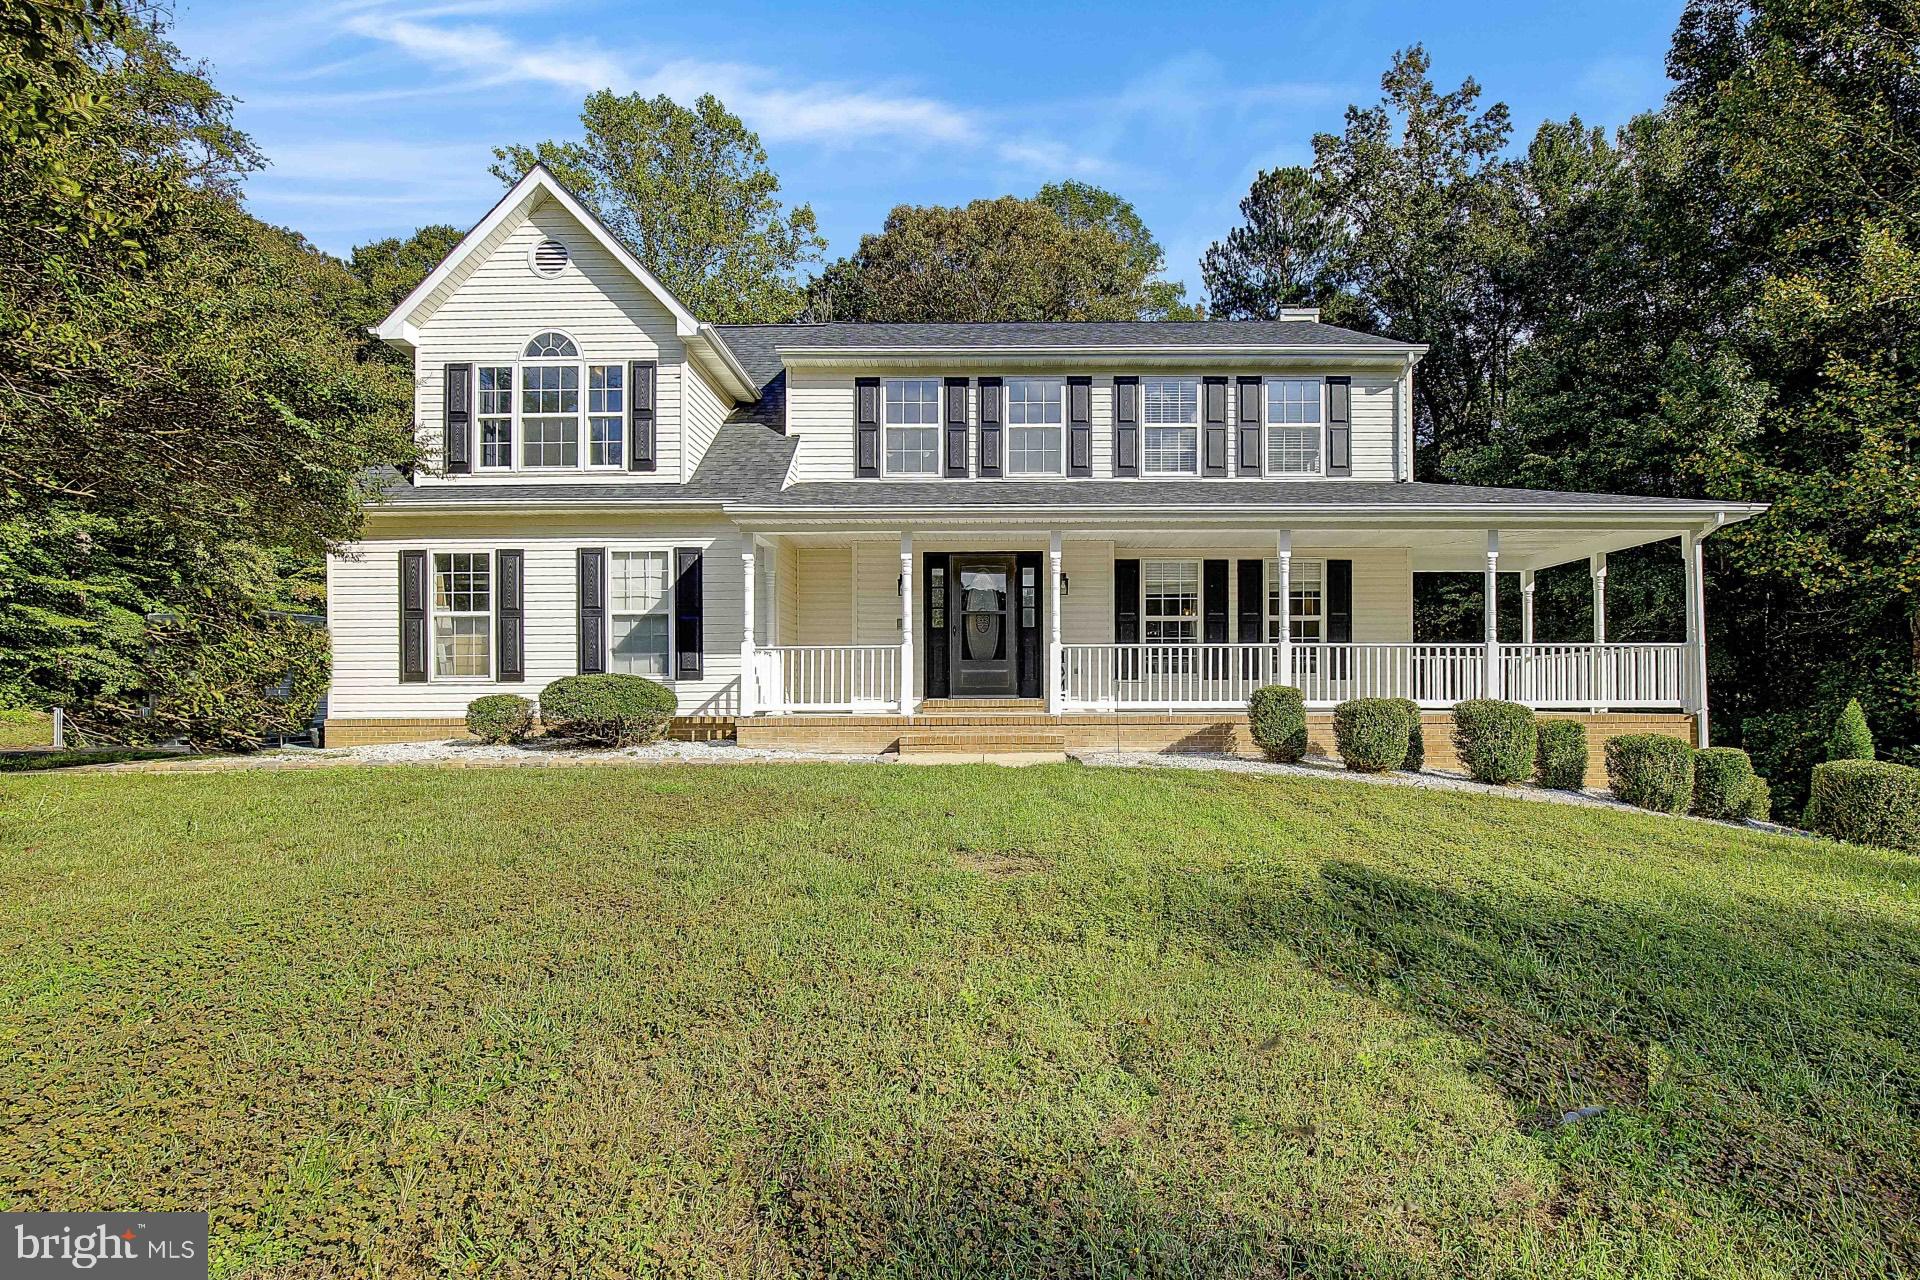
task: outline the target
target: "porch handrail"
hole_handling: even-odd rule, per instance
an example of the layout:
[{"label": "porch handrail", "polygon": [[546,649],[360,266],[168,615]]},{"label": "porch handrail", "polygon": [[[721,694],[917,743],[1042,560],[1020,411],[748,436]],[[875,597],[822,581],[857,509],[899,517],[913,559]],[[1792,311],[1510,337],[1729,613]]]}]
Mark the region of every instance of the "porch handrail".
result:
[{"label": "porch handrail", "polygon": [[1508,699],[1539,708],[1646,707],[1678,706],[1683,703],[1682,687],[1687,646],[1684,642],[1600,643],[1503,644],[1500,651],[1502,684]]},{"label": "porch handrail", "polygon": [[882,709],[898,703],[900,646],[896,644],[872,645],[814,645],[757,647],[752,651],[757,707],[768,712]]},{"label": "porch handrail", "polygon": [[1189,643],[1099,644],[1069,643],[1061,645],[1063,704],[1069,708],[1154,709],[1244,707],[1254,690],[1278,680],[1280,646],[1276,644],[1195,644]]},{"label": "porch handrail", "polygon": [[1352,698],[1408,698],[1424,706],[1442,707],[1482,696],[1485,682],[1485,646],[1475,643],[1441,643],[1366,642],[1356,643],[1295,643],[1292,647],[1293,678],[1289,682],[1302,690],[1303,699],[1309,706],[1330,706]]}]

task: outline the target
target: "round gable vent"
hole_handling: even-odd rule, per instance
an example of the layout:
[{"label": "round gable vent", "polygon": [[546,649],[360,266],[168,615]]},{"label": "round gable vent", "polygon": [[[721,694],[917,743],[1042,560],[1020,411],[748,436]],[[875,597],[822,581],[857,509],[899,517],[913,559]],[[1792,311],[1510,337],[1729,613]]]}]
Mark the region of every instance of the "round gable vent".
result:
[{"label": "round gable vent", "polygon": [[567,266],[570,256],[567,247],[557,240],[547,239],[536,244],[531,251],[530,260],[532,269],[537,275],[547,278],[557,277]]}]

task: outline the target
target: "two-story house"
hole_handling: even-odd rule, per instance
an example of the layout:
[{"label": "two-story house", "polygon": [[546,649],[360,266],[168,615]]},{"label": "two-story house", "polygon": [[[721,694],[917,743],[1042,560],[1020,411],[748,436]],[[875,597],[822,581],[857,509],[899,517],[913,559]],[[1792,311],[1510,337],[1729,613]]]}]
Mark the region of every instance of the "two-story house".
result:
[{"label": "two-story house", "polygon": [[[668,683],[679,696],[682,732],[737,730],[741,742],[847,749],[1244,747],[1244,703],[1260,684],[1293,683],[1320,712],[1351,696],[1409,696],[1441,720],[1455,701],[1491,694],[1586,718],[1593,736],[1653,728],[1706,740],[1701,540],[1762,509],[1749,504],[1437,485],[1413,481],[1412,389],[1423,347],[1329,326],[1305,309],[1272,322],[708,325],[690,314],[573,196],[538,168],[525,176],[375,332],[415,356],[417,427],[431,462],[368,509],[365,539],[330,560],[329,613],[335,660],[327,739],[334,744],[450,736],[474,696],[539,688],[574,672],[631,672]],[[1603,603],[1608,552],[1672,539],[1685,568],[1687,608],[1670,643],[1608,644]],[[1488,620],[1481,643],[1417,643],[1413,630],[1415,573],[1466,570],[1486,575]],[[1577,561],[1591,565],[1596,609],[1591,641],[1539,643],[1532,637],[1531,582],[1537,570]],[[1493,623],[1498,574],[1516,571],[1526,619],[1520,643],[1500,643]]]}]

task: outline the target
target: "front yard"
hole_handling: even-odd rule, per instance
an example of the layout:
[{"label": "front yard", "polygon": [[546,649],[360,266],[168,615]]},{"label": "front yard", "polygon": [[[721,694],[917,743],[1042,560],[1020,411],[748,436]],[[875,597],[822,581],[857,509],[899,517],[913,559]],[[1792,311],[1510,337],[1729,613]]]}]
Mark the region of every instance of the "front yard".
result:
[{"label": "front yard", "polygon": [[1154,771],[770,765],[553,769],[349,768],[207,775],[10,777],[0,784],[0,1209],[210,1208],[216,1276],[631,1275],[1893,1275],[1920,1260],[1920,860],[1694,822],[1328,781]]}]

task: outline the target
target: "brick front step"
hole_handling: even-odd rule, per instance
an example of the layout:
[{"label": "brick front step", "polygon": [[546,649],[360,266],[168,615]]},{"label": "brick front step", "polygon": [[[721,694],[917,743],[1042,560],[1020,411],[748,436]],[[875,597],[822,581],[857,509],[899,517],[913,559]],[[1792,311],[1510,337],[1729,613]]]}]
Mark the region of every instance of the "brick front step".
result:
[{"label": "brick front step", "polygon": [[920,729],[904,731],[898,736],[897,751],[902,756],[941,754],[1063,754],[1067,747],[1064,733],[970,727],[965,729]]}]

